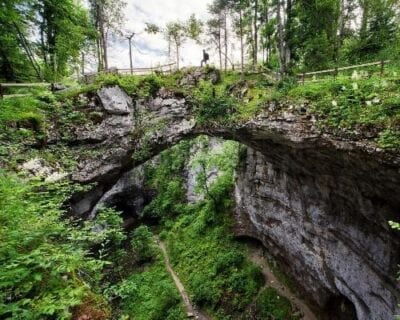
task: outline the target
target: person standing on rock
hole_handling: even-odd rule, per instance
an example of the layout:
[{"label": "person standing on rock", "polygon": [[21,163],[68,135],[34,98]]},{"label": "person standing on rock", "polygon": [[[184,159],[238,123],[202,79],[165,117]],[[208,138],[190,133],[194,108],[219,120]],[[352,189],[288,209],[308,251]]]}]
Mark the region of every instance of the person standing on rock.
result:
[{"label": "person standing on rock", "polygon": [[201,67],[203,67],[203,63],[206,64],[207,64],[207,62],[209,59],[209,55],[205,50],[204,48],[203,51],[203,60],[201,62]]}]

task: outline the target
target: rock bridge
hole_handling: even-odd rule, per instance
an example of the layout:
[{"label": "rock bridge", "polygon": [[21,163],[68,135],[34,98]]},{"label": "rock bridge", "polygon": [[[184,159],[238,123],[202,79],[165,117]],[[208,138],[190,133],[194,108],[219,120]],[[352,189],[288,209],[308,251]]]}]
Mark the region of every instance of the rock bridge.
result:
[{"label": "rock bridge", "polygon": [[295,279],[300,290],[321,314],[321,319],[338,319],[383,320],[392,319],[397,310],[399,287],[396,277],[399,260],[399,235],[388,226],[388,220],[399,220],[400,204],[400,158],[378,149],[371,142],[342,140],[319,131],[312,116],[295,108],[290,111],[277,112],[272,107],[251,120],[231,127],[215,126],[204,127],[196,124],[191,105],[185,98],[162,88],[155,97],[134,101],[117,86],[100,89],[87,104],[104,115],[95,126],[75,128],[74,142],[95,151],[92,156],[82,160],[71,178],[78,183],[97,183],[89,193],[74,195],[71,209],[77,215],[89,214],[104,198],[123,194],[122,201],[127,194],[123,192],[127,184],[140,184],[142,177],[138,176],[132,181],[130,171],[180,140],[202,134],[236,140],[248,146],[247,156],[238,170],[235,192],[236,206],[235,215],[237,235],[258,238],[273,256],[280,261],[285,271]]}]

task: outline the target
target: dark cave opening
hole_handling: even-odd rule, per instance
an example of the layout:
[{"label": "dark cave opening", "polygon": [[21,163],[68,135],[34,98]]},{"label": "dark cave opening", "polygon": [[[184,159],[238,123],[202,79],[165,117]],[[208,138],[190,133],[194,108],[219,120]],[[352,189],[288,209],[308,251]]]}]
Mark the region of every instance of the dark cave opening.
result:
[{"label": "dark cave opening", "polygon": [[348,298],[343,295],[338,295],[336,296],[332,296],[328,301],[324,310],[327,315],[329,320],[358,320],[356,310],[354,305]]}]

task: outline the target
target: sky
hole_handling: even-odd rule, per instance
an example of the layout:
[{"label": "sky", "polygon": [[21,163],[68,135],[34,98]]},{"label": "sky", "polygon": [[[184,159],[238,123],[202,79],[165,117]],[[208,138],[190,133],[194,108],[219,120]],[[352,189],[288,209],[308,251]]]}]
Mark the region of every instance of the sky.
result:
[{"label": "sky", "polygon": [[[150,67],[171,62],[168,57],[168,45],[161,34],[154,35],[145,33],[144,30],[146,22],[154,23],[161,27],[165,26],[167,22],[179,20],[184,21],[188,19],[191,14],[196,14],[196,17],[204,21],[209,18],[207,7],[213,0],[124,0],[127,4],[125,11],[125,20],[122,25],[123,33],[128,34],[135,31],[133,51],[133,63],[134,67]],[[122,37],[114,38],[109,40],[109,67],[130,68],[128,40]],[[202,58],[202,51],[203,47],[208,49],[206,45],[199,45],[191,40],[187,40],[184,44],[181,50],[180,66],[188,66],[199,65]]]}]

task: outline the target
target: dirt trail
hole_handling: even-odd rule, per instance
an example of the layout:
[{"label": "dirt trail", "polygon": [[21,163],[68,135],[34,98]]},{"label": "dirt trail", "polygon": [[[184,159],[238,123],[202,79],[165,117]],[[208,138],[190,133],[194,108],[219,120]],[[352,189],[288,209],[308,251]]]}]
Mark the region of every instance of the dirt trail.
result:
[{"label": "dirt trail", "polygon": [[163,255],[166,267],[172,278],[180,294],[185,305],[187,317],[189,318],[201,320],[212,320],[212,319],[197,309],[191,302],[189,296],[180,280],[174,271],[170,263],[168,254],[165,245],[161,240],[157,239],[156,242],[160,249]]},{"label": "dirt trail", "polygon": [[266,258],[263,256],[262,249],[250,247],[249,250],[249,259],[257,265],[261,267],[261,269],[266,281],[265,287],[271,287],[277,290],[280,295],[286,298],[301,312],[302,316],[302,320],[318,320],[317,318],[304,301],[298,298],[282,283],[281,283],[273,273],[268,264]]}]

